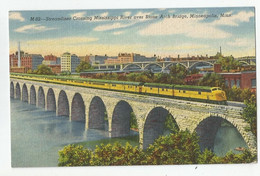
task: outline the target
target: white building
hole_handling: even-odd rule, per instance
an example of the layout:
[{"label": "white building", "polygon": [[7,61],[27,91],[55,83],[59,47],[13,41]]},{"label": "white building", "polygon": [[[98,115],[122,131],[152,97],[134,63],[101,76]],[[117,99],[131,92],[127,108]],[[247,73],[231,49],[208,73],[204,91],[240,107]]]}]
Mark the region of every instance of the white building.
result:
[{"label": "white building", "polygon": [[72,55],[68,52],[64,53],[61,55],[61,72],[67,71],[72,72],[70,73],[76,72],[76,68],[80,63],[80,59],[74,54],[72,54]]}]

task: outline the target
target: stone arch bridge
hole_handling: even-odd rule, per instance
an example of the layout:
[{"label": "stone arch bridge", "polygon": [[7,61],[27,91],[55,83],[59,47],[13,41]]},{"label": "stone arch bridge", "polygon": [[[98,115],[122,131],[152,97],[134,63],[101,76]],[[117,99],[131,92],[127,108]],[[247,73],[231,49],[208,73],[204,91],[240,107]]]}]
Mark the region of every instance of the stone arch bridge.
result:
[{"label": "stone arch bridge", "polygon": [[218,128],[219,128],[222,120],[226,120],[236,128],[246,142],[248,147],[252,152],[256,153],[256,139],[251,132],[245,130],[249,125],[243,119],[241,115],[243,108],[186,101],[165,98],[134,94],[88,88],[32,81],[10,78],[10,97],[33,104],[48,111],[55,111],[57,116],[68,116],[70,120],[81,121],[85,123],[85,128],[104,129],[104,117],[107,116],[108,120],[108,130],[112,137],[116,137],[129,135],[130,131],[130,119],[131,113],[134,113],[137,119],[140,148],[146,148],[157,138],[163,133],[164,123],[167,115],[170,113],[181,130],[196,131],[200,137],[200,145],[204,148],[213,149],[215,136]]}]

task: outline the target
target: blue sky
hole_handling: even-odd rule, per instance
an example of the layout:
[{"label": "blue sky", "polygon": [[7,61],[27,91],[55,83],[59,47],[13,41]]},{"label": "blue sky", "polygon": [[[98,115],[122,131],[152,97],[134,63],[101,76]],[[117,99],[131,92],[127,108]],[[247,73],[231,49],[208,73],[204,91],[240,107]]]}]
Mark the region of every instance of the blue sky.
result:
[{"label": "blue sky", "polygon": [[[22,50],[31,53],[46,55],[51,53],[58,56],[67,51],[82,56],[88,54],[93,54],[114,56],[121,52],[138,53],[149,56],[156,54],[162,57],[169,56],[177,57],[179,53],[181,57],[196,55],[215,55],[221,45],[223,55],[232,55],[236,57],[242,56],[255,55],[255,27],[254,8],[248,7],[244,8],[226,8],[166,9],[142,9],[90,10],[38,11],[9,11],[10,47],[10,53],[17,51],[17,42],[20,41]],[[47,21],[43,20],[37,21],[31,21],[30,17],[53,18],[72,18],[71,20],[53,21]],[[202,18],[191,18],[191,14],[200,15],[212,15],[216,17]],[[188,18],[171,18],[173,15],[178,16],[185,16]],[[73,18],[87,18],[87,20],[73,20]],[[94,16],[99,16],[104,19],[94,20]],[[219,17],[223,12],[229,17]],[[158,18],[146,18],[147,15],[152,16]],[[113,17],[120,17],[114,21]],[[165,18],[159,18],[162,14]],[[122,20],[120,16],[125,17]],[[131,19],[126,18],[131,16]]]}]

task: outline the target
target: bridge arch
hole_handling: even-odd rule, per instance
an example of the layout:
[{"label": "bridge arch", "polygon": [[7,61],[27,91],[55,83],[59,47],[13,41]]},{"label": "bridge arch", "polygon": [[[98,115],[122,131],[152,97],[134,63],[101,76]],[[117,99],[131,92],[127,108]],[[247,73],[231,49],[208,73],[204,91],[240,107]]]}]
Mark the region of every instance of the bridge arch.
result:
[{"label": "bridge arch", "polygon": [[89,110],[89,114],[88,127],[94,129],[105,129],[105,117],[107,117],[107,114],[105,105],[103,101],[99,96],[94,96],[96,97],[93,97],[90,103]]},{"label": "bridge arch", "polygon": [[123,70],[127,70],[128,67],[135,66],[139,68],[139,69],[143,69],[142,68],[140,65],[136,64],[127,64],[124,68],[123,66]]},{"label": "bridge arch", "polygon": [[52,88],[49,88],[47,94],[47,110],[50,111],[56,111],[56,103],[55,96],[54,92]]},{"label": "bridge arch", "polygon": [[13,98],[14,98],[14,83],[12,81],[10,84],[10,97]]},{"label": "bridge arch", "polygon": [[67,116],[69,117],[70,110],[68,98],[66,92],[63,90],[61,90],[58,97],[58,111],[57,115],[60,116]]},{"label": "bridge arch", "polygon": [[196,66],[196,65],[201,64],[206,64],[211,66],[215,65],[213,63],[205,61],[199,61],[197,62],[196,62],[189,66],[189,70],[190,70]]},{"label": "bridge arch", "polygon": [[71,120],[76,121],[85,121],[85,104],[81,95],[82,94],[76,93],[75,94],[72,100],[71,113]]},{"label": "bridge arch", "polygon": [[[145,64],[144,70],[155,70],[153,69],[157,67],[159,70],[160,68],[162,72],[162,65],[161,65],[157,63],[150,63],[146,65]],[[154,68],[151,66],[156,66]]]},{"label": "bridge arch", "polygon": [[114,108],[112,116],[112,122],[111,128],[112,126],[111,136],[113,137],[126,136],[130,134],[130,127],[131,113],[133,113],[133,110],[130,104],[127,102],[123,100],[120,100],[116,105]]},{"label": "bridge arch", "polygon": [[[195,131],[198,135],[200,140],[199,139],[199,144],[202,151],[206,149],[206,148],[209,150],[214,151],[215,142],[223,141],[227,141],[226,145],[231,145],[231,148],[241,147],[245,147],[248,148],[248,147],[244,139],[239,131],[234,124],[233,124],[226,119],[216,116],[209,116],[200,122],[195,129]],[[230,141],[229,137],[225,138],[227,136],[226,133],[225,129],[230,128],[231,126],[234,133],[230,134],[230,135],[234,135],[237,137],[235,138],[239,140],[240,145],[236,147],[236,143],[228,144],[228,141]],[[225,133],[221,135],[220,134],[221,138],[217,138],[217,133]],[[223,152],[224,154],[230,150],[226,149],[228,150]],[[222,127],[222,131],[219,131],[220,127]],[[221,148],[225,149],[225,146]]]},{"label": "bridge arch", "polygon": [[169,113],[169,111],[162,107],[156,107],[151,110],[146,118],[143,131],[143,148],[146,149],[149,145],[153,143],[155,139],[156,139],[161,135],[163,134],[166,118]]},{"label": "bridge arch", "polygon": [[34,86],[33,84],[30,88],[30,104],[36,105],[36,91]]},{"label": "bridge arch", "polygon": [[23,84],[22,91],[22,101],[27,102],[28,102],[28,90],[26,84]]},{"label": "bridge arch", "polygon": [[246,65],[250,65],[248,62],[244,61],[239,61],[239,63]]},{"label": "bridge arch", "polygon": [[20,101],[21,97],[21,93],[20,84],[18,83],[16,83],[16,87],[15,91],[16,89],[15,95],[15,99],[19,99]]},{"label": "bridge arch", "polygon": [[173,62],[175,63],[171,63],[165,66],[164,70],[168,69],[172,66],[174,65],[178,65],[178,64],[182,66],[186,69],[188,69],[186,65],[182,63]]},{"label": "bridge arch", "polygon": [[40,86],[38,90],[38,107],[43,108],[45,108],[45,94],[43,88]]}]

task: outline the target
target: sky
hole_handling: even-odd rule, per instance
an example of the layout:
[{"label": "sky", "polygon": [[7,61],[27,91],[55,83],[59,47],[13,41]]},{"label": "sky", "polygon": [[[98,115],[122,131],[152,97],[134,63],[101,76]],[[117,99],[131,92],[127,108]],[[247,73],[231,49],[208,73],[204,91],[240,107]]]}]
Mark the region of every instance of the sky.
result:
[{"label": "sky", "polygon": [[221,45],[223,55],[227,56],[232,55],[236,57],[249,56],[255,56],[255,13],[253,7],[245,7],[241,8],[193,8],[159,9],[128,9],[94,10],[75,10],[31,11],[9,11],[9,28],[10,54],[14,53],[17,49],[18,42],[20,40],[21,50],[33,54],[40,54],[45,55],[52,54],[59,56],[66,51],[79,56],[84,56],[89,54],[100,55],[116,56],[120,53],[136,53],[148,56],[152,56],[155,54],[162,57],[177,57],[179,54],[181,57],[203,55],[208,54],[210,56],[217,54]]}]

